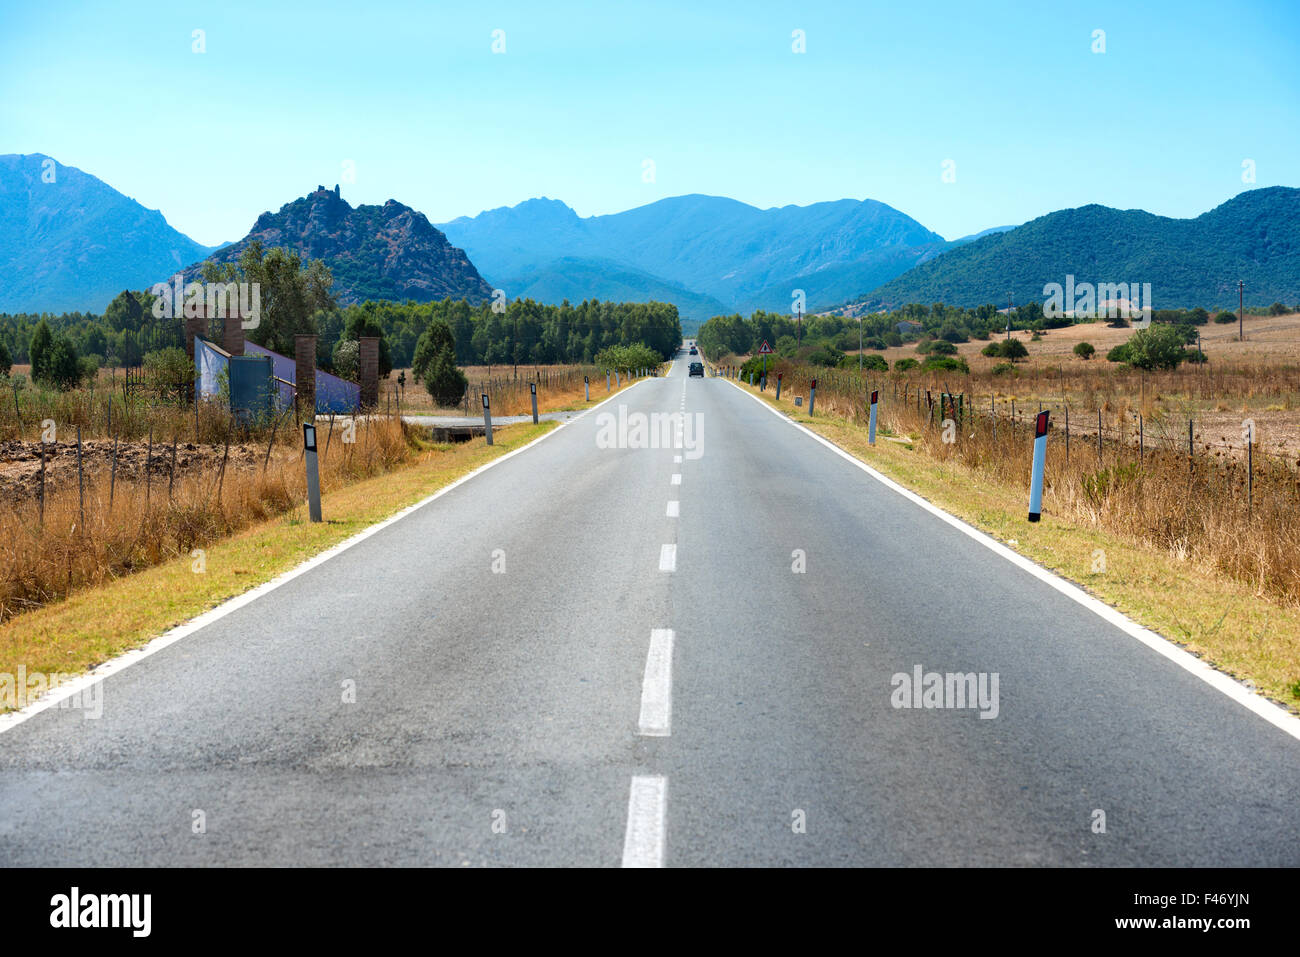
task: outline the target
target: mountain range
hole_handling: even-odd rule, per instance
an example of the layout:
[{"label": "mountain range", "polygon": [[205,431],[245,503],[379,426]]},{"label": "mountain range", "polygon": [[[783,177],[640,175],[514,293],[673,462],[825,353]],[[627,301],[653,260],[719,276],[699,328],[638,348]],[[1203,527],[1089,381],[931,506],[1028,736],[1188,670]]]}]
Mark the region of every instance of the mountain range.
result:
[{"label": "mountain range", "polygon": [[[720,312],[749,312],[755,309],[789,311],[796,289],[803,289],[809,309],[837,303],[876,286],[953,245],[896,209],[874,200],[843,200],[762,210],[729,198],[693,194],[669,198],[619,213],[583,218],[559,200],[540,198],[439,224],[452,242],[462,247],[490,281],[512,298],[526,293],[547,300],[626,296],[628,288],[647,296],[651,288],[670,290],[685,322],[700,321]],[[584,277],[576,295],[572,274]]]},{"label": "mountain range", "polygon": [[1094,205],[1052,212],[1022,225],[997,227],[950,242],[883,202],[851,199],[762,210],[731,199],[695,194],[670,198],[615,214],[582,217],[558,199],[538,198],[434,226],[423,214],[397,201],[353,207],[325,186],[260,216],[243,240],[220,247],[204,247],[172,228],[158,211],[147,209],[91,175],[40,154],[0,156],[0,312],[99,311],[122,289],[143,289],[182,270],[187,280],[196,278],[202,261],[233,262],[253,239],[325,260],[335,274],[335,293],[343,304],[371,299],[426,301],[451,297],[480,302],[501,288],[509,299],[663,301],[676,303],[688,333],[711,315],[760,309],[789,312],[796,290],[803,290],[808,313],[836,308],[855,314],[915,302],[966,305],[1043,300],[1043,287],[1073,274],[1078,282],[1150,282],[1155,307],[1235,305],[1236,282],[1243,280],[1249,305],[1300,300],[1300,190],[1281,186],[1249,190],[1192,220]]},{"label": "mountain range", "polygon": [[1150,283],[1153,308],[1237,306],[1239,280],[1244,281],[1246,304],[1259,305],[1300,300],[1300,188],[1270,187],[1247,190],[1212,210],[1190,219],[1167,218],[1142,211],[1091,205],[1049,213],[1012,230],[984,236],[938,256],[850,301],[847,312],[854,314],[916,302],[971,306],[989,302],[1005,305],[1009,294],[1016,303],[1043,301],[1045,283],[1065,284],[1067,273],[1084,283]]},{"label": "mountain range", "polygon": [[161,278],[213,252],[216,247],[203,246],[171,227],[159,211],[150,210],[82,170],[59,163],[42,153],[0,155],[0,312],[41,311],[100,311],[124,288],[138,288],[152,277]]}]

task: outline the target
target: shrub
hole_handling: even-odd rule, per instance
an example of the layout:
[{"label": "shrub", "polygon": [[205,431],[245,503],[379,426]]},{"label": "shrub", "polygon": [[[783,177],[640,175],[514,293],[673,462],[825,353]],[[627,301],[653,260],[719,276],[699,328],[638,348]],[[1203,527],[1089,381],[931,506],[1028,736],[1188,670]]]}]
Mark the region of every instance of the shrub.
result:
[{"label": "shrub", "polygon": [[1106,357],[1109,362],[1127,362],[1129,349],[1127,342],[1114,347],[1108,352]]},{"label": "shrub", "polygon": [[952,356],[934,355],[927,358],[921,365],[922,370],[931,371],[952,371],[969,374],[969,367],[964,358]]},{"label": "shrub", "polygon": [[1214,322],[1220,324],[1227,324],[1237,322],[1238,318],[1236,314],[1225,310],[1226,311],[1221,311],[1215,315]]},{"label": "shrub", "polygon": [[359,342],[355,340],[341,339],[334,347],[332,358],[332,370],[334,375],[352,382],[359,382]]},{"label": "shrub", "polygon": [[1269,308],[1269,314],[1272,316],[1278,316],[1286,314],[1288,310],[1286,306],[1280,302],[1274,302]]},{"label": "shrub", "polygon": [[903,345],[903,340],[901,335],[896,331],[891,330],[883,336],[883,340],[888,347],[898,347]]},{"label": "shrub", "polygon": [[862,365],[864,369],[874,371],[888,371],[889,364],[882,356],[873,354],[864,357]]},{"label": "shrub", "polygon": [[1008,338],[1001,341],[999,354],[1004,358],[1009,359],[1013,362],[1026,357],[1030,354],[1024,344],[1019,339],[1013,338]]},{"label": "shrub", "polygon": [[909,357],[905,357],[899,359],[894,362],[893,369],[896,372],[904,372],[917,367],[919,363],[916,359]]},{"label": "shrub", "polygon": [[981,355],[988,357],[997,357],[1001,356],[1001,342],[990,342],[981,349]]},{"label": "shrub", "polygon": [[4,342],[0,339],[0,375],[8,375],[12,367],[12,358]]},{"label": "shrub", "polygon": [[659,367],[663,358],[653,350],[641,343],[622,346],[610,346],[596,354],[595,363],[598,367],[626,372],[638,369]]},{"label": "shrub", "polygon": [[993,375],[1018,375],[1018,371],[1015,365],[1010,362],[1001,362],[994,365],[991,371]]},{"label": "shrub", "polygon": [[939,339],[932,342],[928,351],[930,356],[949,356],[956,355],[958,352],[956,345],[949,341],[943,339]]},{"label": "shrub", "polygon": [[1073,351],[1074,354],[1085,360],[1091,359],[1096,351],[1095,347],[1090,343],[1085,341],[1081,341],[1074,346]]}]

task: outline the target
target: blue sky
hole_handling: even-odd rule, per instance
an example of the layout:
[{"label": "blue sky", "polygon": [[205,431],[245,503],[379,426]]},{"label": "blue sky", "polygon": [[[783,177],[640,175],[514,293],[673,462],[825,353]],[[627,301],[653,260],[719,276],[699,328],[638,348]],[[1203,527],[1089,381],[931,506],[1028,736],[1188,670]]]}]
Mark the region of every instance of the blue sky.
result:
[{"label": "blue sky", "polygon": [[[1300,2],[1032,2],[614,4],[123,2],[110,5],[0,0],[0,152],[42,152],[94,174],[204,244],[241,238],[260,212],[337,181],[352,204],[398,199],[441,221],[541,195],[562,199],[583,215],[613,212],[685,192],[724,195],[763,207],[854,197],[886,201],[948,238],[1092,202],[1174,216],[1195,216],[1249,187],[1300,184]],[[493,30],[504,30],[505,53],[492,53]],[[206,53],[192,52],[195,29],[204,30]],[[1246,159],[1255,161],[1255,183],[1241,181]],[[806,37],[806,53],[791,51],[795,29]],[[955,182],[943,182],[944,160],[954,161]],[[1098,30],[1105,30],[1105,53],[1091,51]],[[647,158],[655,163],[653,183],[642,175]],[[345,182],[344,162],[352,162],[356,181]]]}]

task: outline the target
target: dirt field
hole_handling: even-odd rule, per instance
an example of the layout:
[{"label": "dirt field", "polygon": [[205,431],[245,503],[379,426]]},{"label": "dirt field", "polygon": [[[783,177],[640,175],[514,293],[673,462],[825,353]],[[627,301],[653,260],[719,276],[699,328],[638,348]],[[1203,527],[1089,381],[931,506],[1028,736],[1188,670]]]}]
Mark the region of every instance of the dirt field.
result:
[{"label": "dirt field", "polygon": [[[16,505],[37,500],[40,488],[41,444],[36,442],[0,441],[0,502]],[[119,482],[143,479],[146,464],[156,488],[165,489],[172,473],[171,445],[154,444],[151,456],[147,443],[119,443],[117,453],[117,478]],[[46,496],[58,489],[77,488],[77,443],[50,443],[44,445]],[[192,473],[207,472],[215,477],[222,461],[224,447],[178,443],[176,449],[175,474],[178,478]],[[112,469],[113,442],[102,440],[83,442],[82,459],[85,476],[109,475]],[[266,448],[231,446],[226,470],[249,470],[261,467]]]}]

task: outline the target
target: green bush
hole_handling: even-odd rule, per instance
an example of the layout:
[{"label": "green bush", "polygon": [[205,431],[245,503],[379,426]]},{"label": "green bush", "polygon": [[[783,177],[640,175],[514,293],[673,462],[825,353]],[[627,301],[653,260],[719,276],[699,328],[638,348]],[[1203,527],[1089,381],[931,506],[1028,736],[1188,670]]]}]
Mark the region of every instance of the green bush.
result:
[{"label": "green bush", "polygon": [[1220,324],[1226,324],[1233,323],[1238,321],[1238,316],[1234,313],[1225,310],[1216,314],[1214,318],[1214,322]]},{"label": "green bush", "polygon": [[862,367],[866,370],[885,372],[889,370],[889,364],[882,356],[873,354],[864,357]]},{"label": "green bush", "polygon": [[1001,342],[990,342],[981,349],[981,355],[988,357],[997,357],[1001,356]]},{"label": "green bush", "polygon": [[343,379],[353,382],[359,382],[359,341],[341,338],[335,345],[332,356],[332,370],[333,374]]},{"label": "green bush", "polygon": [[1110,362],[1118,363],[1119,362],[1127,362],[1128,358],[1128,344],[1124,343],[1114,347],[1108,351],[1106,358]]},{"label": "green bush", "polygon": [[1286,306],[1280,302],[1274,302],[1269,308],[1269,314],[1273,316],[1278,316],[1286,314],[1288,310]]},{"label": "green bush", "polygon": [[957,346],[950,341],[942,339],[932,341],[929,351],[929,355],[934,356],[950,356],[958,354]]},{"label": "green bush", "polygon": [[1014,362],[1020,359],[1025,358],[1029,355],[1028,351],[1023,342],[1016,338],[1008,338],[1001,341],[999,355]]},{"label": "green bush", "polygon": [[999,362],[993,366],[991,371],[993,375],[1019,375],[1018,371],[1015,365],[1010,362]]},{"label": "green bush", "polygon": [[964,358],[944,355],[931,355],[921,365],[921,369],[925,371],[952,371],[964,374],[969,374],[969,367]]},{"label": "green bush", "polygon": [[4,342],[0,339],[0,375],[8,375],[12,367],[12,357],[7,347]]},{"label": "green bush", "polygon": [[1073,353],[1077,356],[1085,360],[1091,359],[1094,355],[1096,351],[1095,347],[1090,343],[1085,341],[1081,341],[1074,346]]},{"label": "green bush", "polygon": [[640,343],[628,345],[610,346],[595,355],[595,364],[602,369],[616,370],[622,373],[642,369],[653,369],[662,364],[662,357],[652,349]]},{"label": "green bush", "polygon": [[904,357],[895,361],[892,369],[896,372],[905,372],[911,369],[916,368],[919,364],[916,359],[909,357]]}]

